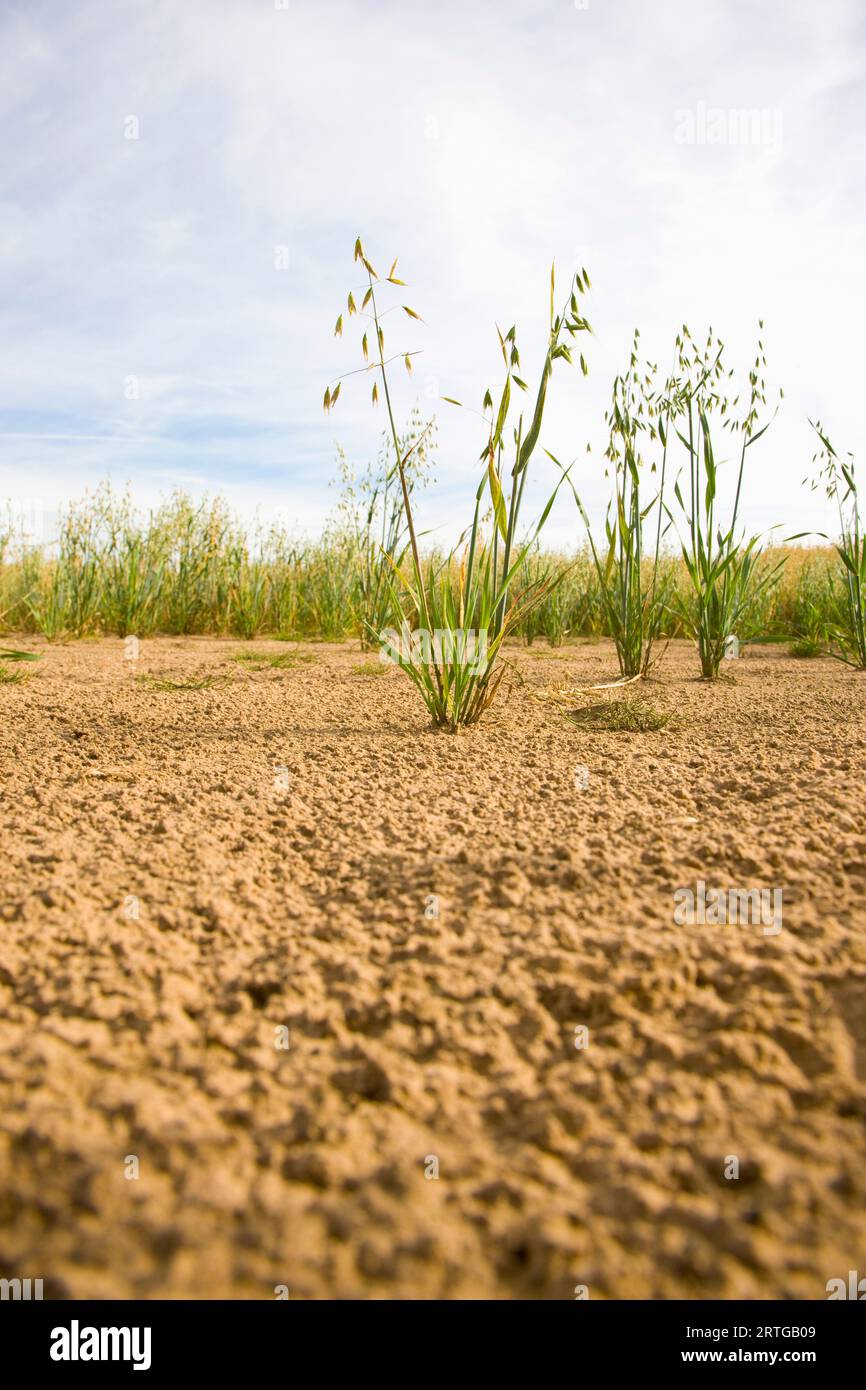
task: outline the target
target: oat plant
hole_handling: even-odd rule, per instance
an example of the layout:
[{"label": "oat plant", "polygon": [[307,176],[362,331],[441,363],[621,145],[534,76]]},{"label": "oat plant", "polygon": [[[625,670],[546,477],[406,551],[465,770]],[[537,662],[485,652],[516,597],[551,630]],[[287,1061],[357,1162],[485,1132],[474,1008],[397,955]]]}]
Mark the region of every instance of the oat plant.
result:
[{"label": "oat plant", "polygon": [[[741,420],[736,414],[739,396],[730,401],[725,388],[733,372],[725,373],[722,341],[710,334],[703,352],[693,342],[685,325],[677,339],[678,365],[676,433],[687,454],[685,496],[678,476],[674,489],[687,531],[680,544],[691,592],[686,596],[677,593],[675,604],[684,627],[696,639],[703,678],[717,679],[727,643],[776,579],[782,563],[761,566],[761,535],[743,535],[738,524],[747,452],[768,429],[774,416],[759,425],[759,410],[767,405],[763,370],[767,364],[760,338],[755,363],[749,374],[749,404]],[[714,436],[725,431],[739,444],[739,464],[733,505],[727,521],[719,521],[718,486],[720,461],[716,455]],[[720,428],[714,432],[713,418]]]},{"label": "oat plant", "polygon": [[[849,452],[844,459],[838,456],[820,423],[810,422],[820,441],[822,447],[813,460],[821,463],[821,469],[812,489],[823,484],[829,499],[836,504],[839,520],[839,539],[833,543],[844,567],[842,586],[843,602],[837,606],[833,621],[827,625],[827,634],[838,650],[827,653],[860,670],[866,670],[866,534],[860,512],[854,458]],[[822,539],[831,539],[822,533]]]},{"label": "oat plant", "polygon": [[[396,662],[415,684],[435,725],[453,731],[476,722],[493,701],[502,679],[501,648],[508,633],[551,590],[552,578],[525,585],[516,599],[511,588],[551,509],[562,478],[527,536],[520,531],[521,509],[530,462],[539,439],[550,382],[557,359],[571,362],[577,336],[591,329],[578,304],[589,283],[585,271],[573,276],[560,311],[555,308],[555,274],[550,272],[550,332],[531,416],[512,409],[518,394],[529,390],[522,376],[515,327],[497,335],[505,374],[495,402],[491,390],[485,392],[481,412],[487,437],[481,455],[483,472],[476,492],[473,519],[454,551],[435,564],[422,564],[409,485],[409,463],[417,444],[404,449],[395,422],[390,367],[400,360],[411,374],[414,351],[386,352],[383,318],[392,311],[383,304],[384,285],[402,287],[394,261],[383,283],[357,239],[354,256],[366,275],[364,283],[348,294],[346,316],[357,315],[365,322],[361,345],[364,365],[351,375],[372,374],[372,401],[377,404],[382,388],[408,540],[405,571],[390,562],[388,584],[393,626],[386,634],[370,632],[382,647],[380,658]],[[327,411],[335,405],[345,376],[328,387],[323,401]],[[413,322],[421,318],[413,308],[397,304]],[[343,314],[334,327],[338,336],[343,332]]]},{"label": "oat plant", "polygon": [[[675,581],[670,567],[661,563],[663,538],[670,523],[664,509],[669,427],[673,407],[670,382],[662,392],[655,388],[656,366],[639,362],[639,331],[635,331],[628,369],[614,380],[611,408],[604,417],[609,428],[606,475],[613,480],[613,496],[606,513],[604,543],[596,541],[587,511],[574,484],[568,479],[586,532],[597,576],[606,629],[614,643],[623,679],[646,677],[657,655],[657,643],[663,638]],[[660,451],[647,467],[643,448]],[[649,500],[644,479],[648,472],[654,491]]]}]

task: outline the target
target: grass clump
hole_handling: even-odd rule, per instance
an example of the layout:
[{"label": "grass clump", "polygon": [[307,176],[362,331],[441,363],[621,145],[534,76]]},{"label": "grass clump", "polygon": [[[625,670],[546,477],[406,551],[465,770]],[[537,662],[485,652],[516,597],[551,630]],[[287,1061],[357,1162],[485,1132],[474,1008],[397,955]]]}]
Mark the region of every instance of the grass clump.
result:
[{"label": "grass clump", "polygon": [[834,546],[844,567],[842,599],[837,605],[833,620],[827,626],[828,637],[839,649],[830,653],[855,669],[866,670],[866,532],[860,513],[854,458],[850,452],[844,459],[840,459],[819,423],[813,425],[822,447],[816,458],[823,464],[818,478],[824,484],[828,498],[836,503],[840,526],[839,539]]},{"label": "grass clump", "polygon": [[0,684],[23,684],[28,678],[28,674],[24,671],[11,667],[4,662],[0,661]]},{"label": "grass clump", "polygon": [[[749,376],[750,390],[748,407],[741,421],[736,416],[738,397],[731,401],[725,393],[726,372],[722,363],[723,343],[710,334],[703,352],[695,346],[685,325],[677,340],[679,378],[676,382],[674,408],[677,434],[687,453],[688,478],[685,498],[678,478],[674,489],[687,529],[686,539],[681,541],[682,557],[691,587],[688,600],[678,597],[679,612],[686,630],[696,639],[704,679],[717,679],[728,638],[737,634],[743,642],[749,634],[742,627],[751,609],[762,602],[778,578],[778,567],[760,566],[760,536],[743,537],[738,532],[738,517],[747,452],[769,428],[772,418],[759,427],[758,411],[767,402],[762,370],[766,363],[762,341],[758,342],[757,358]],[[730,518],[725,525],[717,516],[718,465],[713,438],[713,416],[722,429],[741,437],[737,484]]]},{"label": "grass clump", "polygon": [[[663,634],[675,581],[670,566],[663,564],[662,541],[669,522],[663,525],[669,425],[674,406],[669,382],[664,393],[654,389],[655,366],[639,363],[639,332],[635,332],[628,370],[614,379],[612,406],[605,419],[610,431],[606,475],[613,477],[613,494],[605,519],[606,548],[598,549],[587,513],[574,484],[570,486],[585,527],[598,581],[598,592],[604,615],[604,626],[615,642],[621,674],[626,678],[647,675],[653,663],[653,650]],[[643,435],[651,446],[660,445],[660,459],[652,461],[649,472],[658,476],[655,494],[648,502],[641,494],[646,466],[642,451]],[[647,566],[647,537],[651,541]]]},{"label": "grass clump", "polygon": [[[512,416],[513,399],[529,389],[522,377],[515,327],[497,335],[505,371],[496,406],[490,388],[486,391],[481,406],[488,437],[481,452],[482,475],[475,496],[474,516],[458,547],[443,559],[423,565],[410,495],[410,459],[424,441],[423,433],[406,449],[396,428],[389,366],[399,358],[411,374],[413,353],[402,348],[386,358],[380,295],[384,286],[357,239],[354,255],[366,274],[366,281],[348,294],[346,312],[368,321],[360,343],[364,364],[358,372],[373,372],[372,401],[377,404],[381,384],[393,450],[393,476],[399,489],[406,534],[406,571],[400,572],[392,554],[381,548],[389,567],[385,573],[390,627],[382,632],[365,623],[370,639],[412,679],[436,726],[453,730],[475,723],[494,700],[504,670],[498,660],[503,639],[551,590],[553,580],[543,576],[516,595],[511,587],[554,502],[555,490],[528,540],[518,541],[520,512],[530,461],[539,439],[550,379],[557,359],[572,360],[572,340],[590,327],[580,311],[578,298],[590,284],[584,271],[572,277],[561,311],[555,312],[555,276],[551,271],[549,340],[529,421],[518,410],[516,424]],[[328,411],[337,403],[344,378],[340,378],[325,391],[324,406]],[[396,259],[383,284],[402,287],[405,283],[395,275]],[[401,307],[413,322],[421,317],[405,303]],[[343,334],[343,314],[339,314],[334,334]],[[487,507],[492,521],[489,533],[485,524]]]},{"label": "grass clump", "polygon": [[313,663],[316,659],[314,655],[295,651],[275,654],[260,652],[250,651],[236,653],[230,658],[236,662],[244,665],[252,671],[257,672],[267,669],[291,669],[299,665]]},{"label": "grass clump", "polygon": [[211,675],[178,680],[168,677],[146,674],[142,674],[136,677],[137,683],[150,689],[165,692],[173,692],[196,691],[213,688],[224,683],[223,678]]},{"label": "grass clump", "polygon": [[16,668],[21,663],[31,663],[41,659],[38,654],[15,649],[0,648],[0,683],[7,684],[23,684],[28,678],[28,674]]},{"label": "grass clump", "polygon": [[600,703],[567,712],[567,716],[573,723],[596,732],[654,732],[672,726],[672,716],[642,699],[634,697]]},{"label": "grass clump", "polygon": [[800,637],[791,642],[788,648],[789,655],[795,658],[802,659],[816,658],[826,654],[821,642],[811,637]]}]

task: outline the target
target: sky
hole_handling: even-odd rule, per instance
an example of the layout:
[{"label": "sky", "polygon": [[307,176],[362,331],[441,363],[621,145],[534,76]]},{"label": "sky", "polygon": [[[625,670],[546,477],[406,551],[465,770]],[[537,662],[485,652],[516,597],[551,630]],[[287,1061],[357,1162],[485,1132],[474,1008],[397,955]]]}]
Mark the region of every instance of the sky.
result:
[{"label": "sky", "polygon": [[[590,374],[557,364],[541,444],[567,463],[594,519],[604,510],[604,417],[614,375],[626,365],[635,326],[647,357],[667,366],[682,322],[701,339],[711,325],[744,383],[763,318],[769,398],[786,393],[774,426],[750,452],[742,515],[750,530],[833,528],[827,501],[802,486],[814,449],[809,419],[821,418],[838,449],[859,452],[863,431],[860,326],[866,319],[866,9],[860,0],[664,0],[438,0],[112,0],[0,0],[0,500],[27,517],[35,539],[50,539],[58,509],[108,478],[146,509],[178,487],[198,496],[220,493],[245,520],[276,518],[314,535],[335,505],[338,444],[360,471],[375,455],[386,420],[365,376],[348,377],[332,414],[321,411],[324,387],[360,364],[356,318],[335,338],[334,321],[360,279],[351,254],[358,234],[380,274],[399,256],[386,348],[417,351],[414,376],[395,376],[395,411],[402,422],[415,404],[439,421],[435,482],[420,499],[420,524],[440,541],[452,541],[469,519],[486,429],[476,414],[441,402],[447,394],[477,409],[503,376],[495,328],[517,326],[523,376],[534,386],[545,350],[551,261],[563,286],[576,266],[587,266],[593,286],[583,306],[595,333],[582,344]],[[578,544],[583,533],[573,501],[562,494],[547,526],[551,545]],[[555,469],[539,447],[527,493],[527,520],[555,484]]]}]

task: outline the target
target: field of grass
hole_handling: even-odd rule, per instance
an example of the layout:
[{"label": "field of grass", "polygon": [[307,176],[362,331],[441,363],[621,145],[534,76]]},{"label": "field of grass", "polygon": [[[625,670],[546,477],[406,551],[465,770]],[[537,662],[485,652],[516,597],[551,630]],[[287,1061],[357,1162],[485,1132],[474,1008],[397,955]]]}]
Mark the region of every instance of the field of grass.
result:
[{"label": "field of grass", "polygon": [[[39,634],[51,642],[101,635],[203,635],[340,641],[364,636],[362,623],[366,554],[349,527],[332,527],[317,541],[297,540],[277,526],[248,536],[219,499],[197,505],[180,493],[148,517],[136,516],[126,499],[105,490],[67,510],[55,546],[35,547],[9,520],[0,533],[0,633]],[[831,545],[768,547],[758,561],[759,573],[778,569],[778,575],[748,603],[739,635],[741,641],[784,641],[803,644],[802,655],[810,655],[809,642],[819,649],[836,623],[843,600],[844,566]],[[546,579],[549,593],[514,624],[510,633],[528,644],[610,636],[609,614],[589,547],[568,554],[531,547],[514,578],[514,595]],[[674,599],[662,624],[666,637],[685,636],[682,611],[689,603],[689,577],[683,559],[666,552],[660,562],[672,582]],[[422,554],[425,571],[442,564],[446,556]]]}]

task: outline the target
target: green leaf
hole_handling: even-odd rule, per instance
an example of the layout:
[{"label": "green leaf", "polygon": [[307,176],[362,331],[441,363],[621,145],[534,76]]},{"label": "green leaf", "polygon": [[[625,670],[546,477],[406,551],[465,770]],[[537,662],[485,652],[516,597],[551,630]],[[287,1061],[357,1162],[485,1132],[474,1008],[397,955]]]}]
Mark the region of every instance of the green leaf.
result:
[{"label": "green leaf", "polygon": [[491,449],[488,456],[488,476],[497,527],[504,543],[507,539],[507,518],[505,504],[499,479],[495,471],[493,453]]}]

